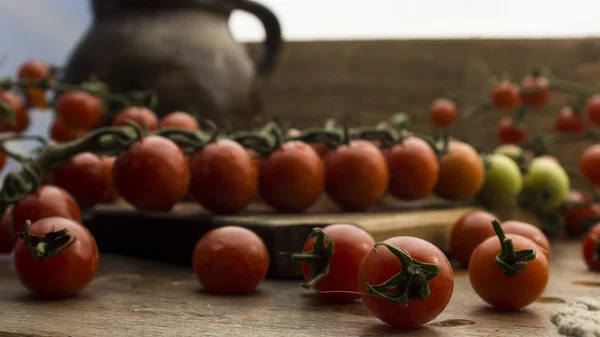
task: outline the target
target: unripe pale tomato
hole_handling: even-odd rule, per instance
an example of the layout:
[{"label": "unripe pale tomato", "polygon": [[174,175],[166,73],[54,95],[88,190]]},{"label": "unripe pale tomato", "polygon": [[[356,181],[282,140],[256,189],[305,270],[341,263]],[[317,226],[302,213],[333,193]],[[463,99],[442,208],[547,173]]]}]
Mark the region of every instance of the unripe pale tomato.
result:
[{"label": "unripe pale tomato", "polygon": [[538,157],[533,160],[530,165],[528,171],[523,178],[523,186],[521,195],[531,200],[536,200],[536,205],[545,208],[554,208],[560,206],[566,198],[570,189],[570,180],[564,168],[558,163],[550,158]]},{"label": "unripe pale tomato", "polygon": [[483,186],[479,192],[479,196],[486,202],[492,205],[504,205],[515,201],[521,190],[523,181],[520,169],[516,163],[508,157],[500,154],[491,154],[486,157],[487,163],[487,169],[485,173],[485,181]]}]

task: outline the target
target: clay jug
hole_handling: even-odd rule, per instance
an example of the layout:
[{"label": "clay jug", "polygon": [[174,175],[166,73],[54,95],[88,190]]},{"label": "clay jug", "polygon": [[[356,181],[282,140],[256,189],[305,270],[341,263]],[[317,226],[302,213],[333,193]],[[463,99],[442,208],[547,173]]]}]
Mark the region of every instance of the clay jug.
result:
[{"label": "clay jug", "polygon": [[[153,89],[159,96],[156,112],[161,116],[175,110],[194,112],[201,118],[212,120],[221,125],[228,124],[232,128],[246,127],[249,120],[261,112],[261,106],[257,83],[268,75],[275,65],[282,41],[280,25],[275,15],[263,5],[247,0],[92,0],[93,21],[90,28],[72,52],[63,70],[63,81],[70,83],[81,83],[93,75],[110,86],[112,91],[121,92],[130,90]],[[261,54],[256,61],[252,60],[243,47],[233,39],[228,26],[229,16],[234,9],[239,9],[257,16],[264,26],[266,35]]]}]

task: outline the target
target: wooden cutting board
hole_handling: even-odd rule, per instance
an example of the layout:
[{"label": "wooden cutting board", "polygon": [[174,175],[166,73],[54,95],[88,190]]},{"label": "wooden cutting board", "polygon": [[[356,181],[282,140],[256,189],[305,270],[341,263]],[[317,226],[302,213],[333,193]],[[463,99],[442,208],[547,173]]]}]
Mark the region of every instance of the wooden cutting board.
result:
[{"label": "wooden cutting board", "polygon": [[[198,204],[191,202],[180,203],[169,213],[144,213],[136,211],[124,203],[99,206],[84,216],[84,222],[96,238],[100,250],[180,264],[190,265],[194,247],[199,238],[213,228],[229,225],[239,225],[251,229],[263,239],[269,251],[271,260],[269,273],[270,277],[296,277],[301,275],[297,264],[290,262],[289,257],[279,255],[279,252],[295,252],[300,250],[312,228],[337,223],[350,223],[363,228],[379,242],[394,236],[406,235],[419,237],[427,240],[447,251],[449,233],[453,224],[463,215],[470,211],[482,209],[472,202],[450,203],[444,200],[432,198],[412,203],[403,203],[387,196],[380,204],[367,212],[342,212],[329,200],[324,195],[308,212],[299,214],[277,214],[266,205],[257,200],[244,213],[233,216],[215,216],[203,210]],[[511,207],[493,212],[502,220],[514,219],[535,222],[533,218],[516,208]]]}]

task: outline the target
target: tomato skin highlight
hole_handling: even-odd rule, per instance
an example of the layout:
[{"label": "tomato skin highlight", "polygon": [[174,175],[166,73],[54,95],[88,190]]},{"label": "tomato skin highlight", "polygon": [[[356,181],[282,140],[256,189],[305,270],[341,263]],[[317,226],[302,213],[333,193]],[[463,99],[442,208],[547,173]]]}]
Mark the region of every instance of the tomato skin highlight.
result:
[{"label": "tomato skin highlight", "polygon": [[182,111],[176,111],[170,113],[166,115],[160,119],[159,124],[160,128],[178,128],[191,131],[201,130],[197,120],[194,117],[187,113]]},{"label": "tomato skin highlight", "polygon": [[10,106],[13,110],[15,114],[15,120],[14,124],[9,124],[8,122],[2,121],[0,123],[0,132],[14,132],[19,134],[25,131],[28,127],[30,123],[30,117],[25,108],[25,104],[21,98],[15,93],[11,91],[4,91],[0,90],[0,101]]},{"label": "tomato skin highlight", "polygon": [[74,156],[64,165],[53,172],[53,183],[69,192],[75,199],[80,207],[91,207],[102,201],[108,192],[109,184],[101,159],[95,154],[89,152],[85,152]]},{"label": "tomato skin highlight", "polygon": [[511,110],[517,107],[520,101],[520,91],[518,85],[515,84],[507,80],[503,80],[494,86],[490,93],[490,98],[496,108],[504,110]]},{"label": "tomato skin highlight", "polygon": [[549,261],[551,257],[551,246],[549,241],[545,234],[537,227],[531,224],[522,221],[510,220],[511,221],[506,221],[501,224],[503,231],[507,234],[514,234],[522,236],[531,240],[539,246],[547,257]]},{"label": "tomato skin highlight", "polygon": [[582,175],[589,180],[592,184],[596,186],[600,185],[600,144],[593,144],[586,148],[580,157],[579,164],[579,169]]},{"label": "tomato skin highlight", "polygon": [[147,108],[143,107],[128,107],[117,114],[114,118],[112,122],[112,126],[128,126],[126,121],[128,120],[135,123],[142,129],[146,126],[149,131],[153,131],[157,130],[159,125],[159,121],[157,115],[151,110]]},{"label": "tomato skin highlight", "polygon": [[521,82],[521,101],[526,105],[531,108],[538,108],[547,104],[551,97],[551,92],[549,88],[549,81],[547,77],[541,76],[536,77],[528,75],[523,78]]},{"label": "tomato skin highlight", "polygon": [[448,145],[447,153],[443,155],[440,161],[440,166],[439,177],[434,190],[435,194],[443,198],[451,200],[467,199],[476,195],[482,187],[484,183],[484,174],[485,172],[482,159],[473,147],[463,142],[455,141],[451,141]]},{"label": "tomato skin highlight", "polygon": [[439,165],[436,154],[427,142],[419,138],[413,137],[409,137],[400,144],[395,145],[386,151],[385,155],[389,170],[389,192],[398,199],[405,200],[416,200],[424,198],[432,192],[437,182],[439,173]]},{"label": "tomato skin highlight", "polygon": [[7,254],[11,252],[15,246],[17,241],[16,237],[12,233],[9,227],[10,223],[10,219],[12,210],[12,205],[6,211],[2,218],[2,222],[0,222],[0,254]]},{"label": "tomato skin highlight", "polygon": [[592,227],[584,239],[582,245],[582,251],[583,257],[590,271],[600,272],[600,251],[598,248],[598,243],[600,239],[600,224],[597,224],[593,227]]},{"label": "tomato skin highlight", "polygon": [[464,266],[468,266],[472,254],[476,247],[488,238],[495,236],[495,233],[490,224],[492,220],[498,220],[494,214],[484,211],[471,211],[462,216],[453,226],[450,236],[450,249],[452,256],[458,260]]},{"label": "tomato skin highlight", "polygon": [[343,209],[353,211],[364,210],[378,203],[386,193],[389,185],[389,171],[385,157],[379,149],[373,143],[362,140],[355,140],[327,153],[323,160],[326,168],[325,188],[327,196]]},{"label": "tomato skin highlight", "polygon": [[76,295],[89,285],[97,272],[99,261],[98,249],[95,240],[89,231],[81,224],[72,220],[58,217],[49,217],[37,221],[30,226],[30,234],[40,236],[53,231],[68,229],[71,235],[77,238],[73,245],[61,254],[45,259],[38,259],[33,257],[24,244],[23,240],[19,239],[15,248],[14,257],[14,266],[22,285],[38,297],[50,299],[55,299],[71,297]]},{"label": "tomato skin highlight", "polygon": [[189,165],[185,156],[176,144],[167,138],[154,135],[149,135],[137,141],[126,150],[120,153],[114,163],[112,172],[113,182],[118,193],[138,210],[166,212],[171,210],[173,206],[187,194],[190,177]]},{"label": "tomato skin highlight", "polygon": [[[334,243],[334,253],[330,263],[330,268],[327,276],[315,284],[313,288],[321,297],[330,299],[341,300],[356,300],[361,298],[361,294],[357,294],[360,290],[360,283],[363,279],[359,277],[359,268],[364,258],[375,245],[375,241],[371,235],[361,228],[354,225],[346,224],[334,224],[323,227],[323,231],[333,239]],[[311,238],[305,242],[302,252],[307,253],[312,252],[316,238]],[[310,268],[308,264],[301,263],[301,265],[305,281],[310,282]],[[329,244],[329,240],[325,236],[325,245]],[[336,292],[338,291],[347,291],[353,293]]]},{"label": "tomato skin highlight", "polygon": [[56,103],[56,117],[60,120],[67,126],[72,129],[80,129],[91,130],[101,122],[103,111],[103,103],[101,99],[85,91],[71,91],[60,95]]},{"label": "tomato skin highlight", "polygon": [[471,284],[476,293],[488,304],[499,310],[514,311],[525,307],[534,302],[543,292],[547,285],[549,277],[548,261],[546,255],[540,252],[537,244],[531,240],[522,236],[508,233],[506,237],[512,239],[515,250],[530,249],[536,249],[536,259],[527,262],[527,267],[514,277],[508,277],[496,263],[496,257],[501,251],[500,240],[496,237],[488,238],[475,249],[469,263],[469,276]]},{"label": "tomato skin highlight", "polygon": [[253,292],[266,275],[269,265],[269,256],[266,246],[260,237],[248,229],[236,226],[225,226],[210,231],[199,240],[195,247],[193,255],[193,268],[196,277],[206,292],[216,294],[247,294]]},{"label": "tomato skin highlight", "polygon": [[430,109],[430,119],[433,124],[439,127],[444,128],[449,126],[455,123],[458,117],[457,107],[455,102],[449,99],[445,98],[438,98],[431,104]]},{"label": "tomato skin highlight", "polygon": [[253,159],[246,149],[233,140],[221,139],[206,146],[194,154],[190,160],[190,169],[191,175],[189,187],[190,194],[205,208],[217,214],[233,214],[242,211],[252,200],[257,190],[258,180],[258,169]]},{"label": "tomato skin highlight", "polygon": [[419,262],[437,264],[440,269],[439,275],[429,281],[430,296],[422,300],[411,300],[406,307],[390,302],[376,296],[368,295],[364,280],[365,274],[368,283],[372,285],[383,283],[401,271],[401,265],[399,259],[384,246],[380,246],[375,250],[371,250],[361,263],[359,274],[363,303],[382,321],[397,327],[406,328],[417,328],[436,318],[447,306],[452,296],[454,285],[454,276],[452,268],[446,256],[435,246],[427,241],[418,238],[406,237],[394,237],[383,241],[398,248],[406,253],[413,259]]}]

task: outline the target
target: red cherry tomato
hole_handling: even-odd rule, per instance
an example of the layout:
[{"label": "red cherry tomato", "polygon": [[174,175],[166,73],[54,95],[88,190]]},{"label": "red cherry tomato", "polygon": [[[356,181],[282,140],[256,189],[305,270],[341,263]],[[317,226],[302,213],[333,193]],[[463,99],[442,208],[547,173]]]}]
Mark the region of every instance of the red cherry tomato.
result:
[{"label": "red cherry tomato", "polygon": [[579,237],[586,232],[590,225],[596,222],[600,222],[600,204],[596,203],[593,203],[578,205],[573,204],[588,202],[591,200],[591,196],[577,191],[571,191],[568,195],[565,202],[572,205],[562,212],[565,222],[565,233],[570,237]]},{"label": "red cherry tomato", "polygon": [[7,155],[3,153],[0,153],[0,171],[5,167],[7,160]]},{"label": "red cherry tomato", "polygon": [[81,214],[80,209],[74,198],[66,191],[58,186],[46,185],[42,185],[36,191],[20,200],[14,205],[12,213],[11,227],[13,235],[23,231],[27,219],[33,223],[43,218],[54,217],[60,217],[73,220],[77,222],[81,222]]},{"label": "red cherry tomato", "polygon": [[[326,276],[314,284],[313,288],[321,297],[342,300],[356,300],[361,298],[359,285],[362,280],[358,273],[361,263],[363,259],[375,245],[375,241],[371,235],[359,227],[348,224],[335,224],[326,226],[322,231],[327,235],[324,238],[325,247],[330,244],[329,236],[333,241],[333,254],[329,263],[329,270]],[[302,250],[302,254],[316,254],[315,249],[316,237],[311,237],[306,241]],[[316,275],[311,275],[310,270],[310,265],[306,263],[301,264],[305,282],[311,282]]]},{"label": "red cherry tomato", "polygon": [[513,123],[511,117],[506,117],[501,119],[498,125],[497,130],[497,135],[500,140],[503,144],[519,144],[526,140],[527,136],[526,130],[522,127]]},{"label": "red cherry tomato", "polygon": [[450,236],[450,249],[452,256],[458,260],[464,266],[468,266],[472,254],[476,247],[488,238],[496,235],[491,225],[491,220],[498,220],[495,215],[485,211],[472,211],[462,216],[453,226]]},{"label": "red cherry tomato", "polygon": [[600,272],[600,223],[590,229],[583,242],[582,249],[583,256],[589,270],[593,271]]},{"label": "red cherry tomato", "polygon": [[549,241],[545,234],[541,230],[535,226],[525,222],[512,220],[510,221],[506,221],[501,224],[503,229],[506,234],[514,234],[522,236],[531,240],[539,246],[550,260],[551,254],[551,246]]},{"label": "red cherry tomato", "polygon": [[211,230],[200,239],[195,247],[193,255],[193,268],[196,277],[206,292],[216,294],[247,294],[254,291],[266,275],[269,265],[269,256],[266,246],[260,237],[248,229],[236,226],[227,226]]},{"label": "red cherry tomato", "polygon": [[0,91],[0,101],[8,105],[14,111],[15,115],[15,121],[11,124],[7,121],[1,121],[0,126],[0,132],[10,132],[21,133],[25,131],[28,127],[30,123],[30,118],[25,108],[25,105],[22,99],[12,91]]},{"label": "red cherry tomato", "polygon": [[278,149],[267,157],[262,159],[260,164],[258,185],[260,197],[279,212],[300,212],[304,211],[314,204],[321,194],[324,188],[325,170],[321,159],[311,146],[301,141],[291,141],[285,143]]},{"label": "red cherry tomato", "polygon": [[445,98],[439,98],[434,101],[430,107],[430,116],[431,122],[437,126],[442,128],[447,127],[454,124],[457,119],[458,114],[456,104],[452,100]]},{"label": "red cherry tomato", "polygon": [[151,211],[168,211],[187,194],[190,177],[189,167],[186,157],[175,143],[166,138],[154,135],[150,135],[134,143],[129,148],[118,155],[113,167],[112,175],[114,184],[119,194],[136,208],[140,210]]},{"label": "red cherry tomato", "polygon": [[426,141],[415,137],[409,137],[400,144],[395,145],[387,151],[385,155],[389,169],[389,192],[397,198],[404,200],[415,200],[424,198],[432,192],[437,182],[439,173],[439,164],[436,154]]},{"label": "red cherry tomato", "polygon": [[2,222],[0,222],[0,254],[6,254],[12,252],[12,251],[16,244],[16,237],[12,233],[9,227],[10,223],[10,219],[12,210],[12,207],[9,207],[4,214],[2,218]]},{"label": "red cherry tomato", "polygon": [[160,123],[160,128],[178,128],[191,131],[200,130],[200,127],[197,120],[191,115],[185,112],[181,111],[176,111],[171,113],[170,113],[161,118]]},{"label": "red cherry tomato", "polygon": [[64,165],[53,172],[53,180],[54,184],[64,189],[74,197],[80,207],[91,207],[101,202],[108,192],[109,184],[101,159],[96,155],[87,151],[74,156]]},{"label": "red cherry tomato", "polygon": [[536,77],[530,76],[525,76],[521,82],[521,101],[526,105],[531,108],[538,108],[548,103],[551,97],[551,92],[549,88],[549,81],[547,77],[541,76]]},{"label": "red cherry tomato", "polygon": [[[17,71],[17,78],[20,80],[41,80],[49,76],[51,71],[50,67],[46,62],[39,60],[27,60],[21,65]],[[41,108],[47,108],[47,103],[45,95],[47,90],[43,88],[37,88],[31,87],[26,90],[26,95],[29,106]]]},{"label": "red cherry tomato", "polygon": [[106,192],[103,198],[103,201],[108,202],[113,202],[117,200],[120,196],[114,185],[112,177],[112,172],[114,164],[116,160],[116,156],[103,156],[100,157],[104,173],[104,175],[108,185]]},{"label": "red cherry tomato", "polygon": [[520,91],[519,86],[507,80],[503,80],[494,86],[490,93],[490,98],[496,108],[504,110],[511,110],[517,107],[520,101]]},{"label": "red cherry tomato", "polygon": [[[418,327],[434,319],[445,309],[451,298],[454,286],[454,277],[452,267],[444,254],[434,245],[427,241],[413,237],[394,237],[383,241],[400,250],[416,262],[437,265],[440,273],[427,282],[430,292],[429,296],[423,299],[412,299],[405,305],[397,304],[369,293],[365,282],[372,286],[380,285],[403,271],[399,258],[392,253],[388,247],[379,246],[369,252],[362,262],[359,271],[359,277],[364,281],[360,283],[363,303],[381,320],[394,326],[405,328],[413,328]],[[412,269],[406,268],[405,273]],[[396,294],[401,291],[397,289]]]},{"label": "red cherry tomato", "polygon": [[156,114],[151,110],[144,107],[130,107],[123,110],[113,118],[112,126],[127,126],[126,120],[129,120],[135,123],[142,128],[146,125],[149,131],[154,131],[158,129],[159,122]]},{"label": "red cherry tomato", "polygon": [[329,151],[329,149],[326,144],[322,142],[319,142],[312,145],[315,150],[320,157],[320,158],[324,158]]},{"label": "red cherry tomato", "polygon": [[483,186],[484,182],[484,167],[482,159],[474,148],[468,144],[457,141],[451,141],[448,145],[447,151],[440,160],[440,168],[438,180],[434,189],[435,194],[443,198],[451,200],[467,199],[475,196]]},{"label": "red cherry tomato", "polygon": [[599,126],[600,126],[600,94],[596,94],[589,99],[586,106],[586,113],[588,118],[594,125]]},{"label": "red cherry tomato", "polygon": [[582,118],[576,114],[574,112],[572,108],[568,106],[562,108],[560,112],[558,117],[555,122],[555,130],[558,132],[567,133],[574,132],[572,133],[581,132],[585,132],[586,128],[585,124]]},{"label": "red cherry tomato", "polygon": [[327,195],[340,207],[347,210],[364,210],[378,203],[386,193],[389,185],[389,171],[385,157],[379,149],[373,143],[362,140],[355,140],[339,147],[335,150],[328,152],[324,159],[326,174],[325,184]]},{"label": "red cherry tomato", "polygon": [[[35,258],[27,248],[23,240],[18,240],[14,255],[14,264],[16,272],[23,286],[38,297],[54,299],[72,297],[84,290],[92,281],[97,271],[99,260],[98,249],[94,239],[90,232],[81,224],[72,220],[58,217],[51,217],[37,220],[30,228],[30,235],[40,237],[49,233],[66,229],[70,237],[68,241],[63,243],[60,247],[68,247],[58,255],[45,258]],[[68,242],[73,242],[69,247]]]},{"label": "red cherry tomato", "polygon": [[586,148],[580,157],[579,164],[579,169],[582,175],[592,183],[592,184],[597,186],[600,185],[600,144],[595,144]]},{"label": "red cherry tomato", "polygon": [[56,103],[56,110],[57,118],[61,120],[67,126],[72,129],[80,129],[91,130],[101,122],[103,111],[103,100],[85,91],[71,91],[60,95]]},{"label": "red cherry tomato", "polygon": [[225,139],[221,139],[207,145],[201,150],[193,154],[189,164],[191,176],[189,187],[189,192],[204,208],[219,214],[231,214],[240,212],[251,202],[257,190],[258,169],[253,159],[246,149],[234,141]]},{"label": "red cherry tomato", "polygon": [[50,125],[49,132],[49,137],[54,141],[58,143],[63,143],[73,141],[71,140],[82,138],[90,132],[89,130],[79,129],[72,129],[63,123],[59,120],[53,120]]}]

